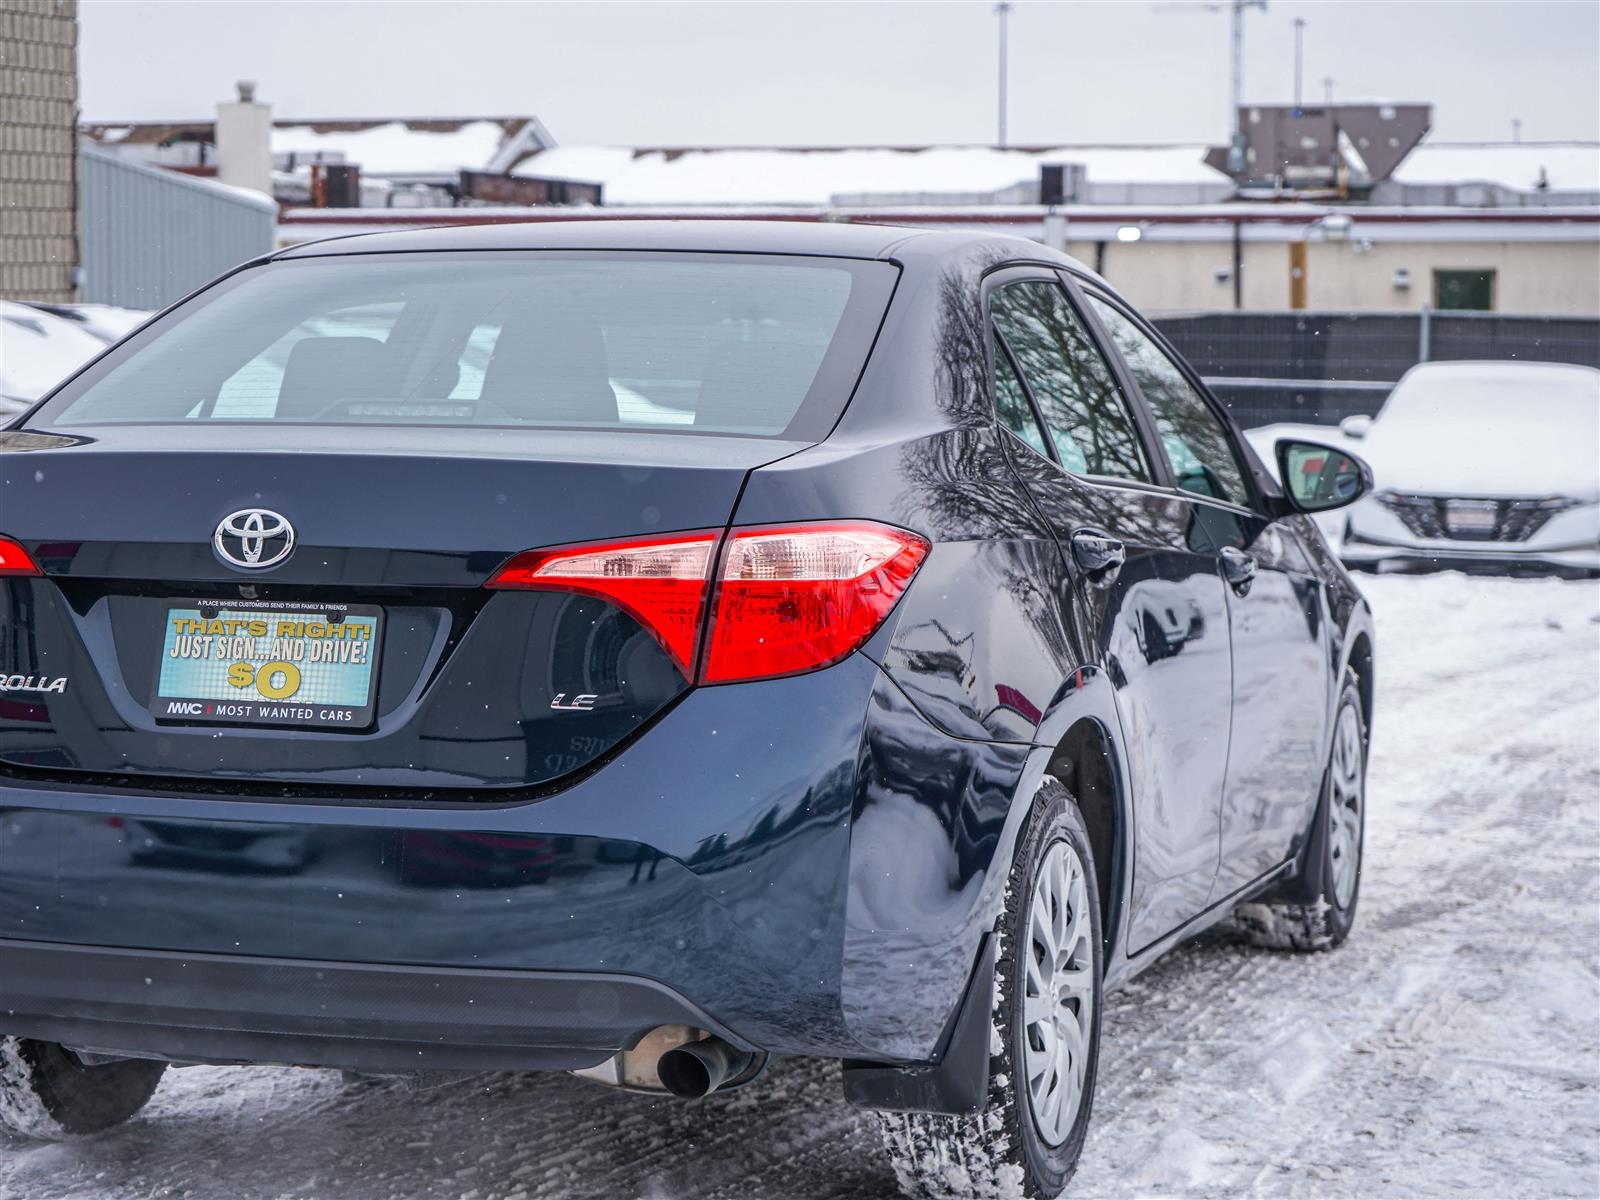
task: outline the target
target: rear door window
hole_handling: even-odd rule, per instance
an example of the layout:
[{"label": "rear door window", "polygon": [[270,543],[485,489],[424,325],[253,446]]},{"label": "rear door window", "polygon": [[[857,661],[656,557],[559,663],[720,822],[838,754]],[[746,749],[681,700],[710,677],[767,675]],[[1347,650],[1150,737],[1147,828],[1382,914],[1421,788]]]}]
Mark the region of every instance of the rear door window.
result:
[{"label": "rear door window", "polygon": [[1002,426],[1007,429],[1044,457],[1050,457],[1045,438],[1027,394],[1011,362],[1004,344],[996,334],[994,339],[993,354],[995,377],[995,395],[997,415]]},{"label": "rear door window", "polygon": [[997,288],[991,299],[991,314],[1045,423],[1062,466],[1076,473],[1150,482],[1153,478],[1131,412],[1110,368],[1072,308],[1063,289],[1055,282],[1024,281]]},{"label": "rear door window", "polygon": [[1180,489],[1245,506],[1250,495],[1244,482],[1244,474],[1222,420],[1212,410],[1179,367],[1154,340],[1116,306],[1091,292],[1088,299],[1130,371],[1153,417]]}]

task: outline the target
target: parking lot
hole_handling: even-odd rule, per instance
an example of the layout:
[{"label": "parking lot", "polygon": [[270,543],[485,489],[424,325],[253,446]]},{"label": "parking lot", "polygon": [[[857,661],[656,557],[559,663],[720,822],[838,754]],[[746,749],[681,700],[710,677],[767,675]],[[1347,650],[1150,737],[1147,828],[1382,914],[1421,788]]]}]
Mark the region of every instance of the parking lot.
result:
[{"label": "parking lot", "polygon": [[[1366,864],[1357,930],[1341,951],[1305,957],[1275,955],[1212,938],[1182,948],[1108,1001],[1096,1118],[1073,1195],[1600,1195],[1600,1010],[1600,679],[1600,589],[1592,583],[1443,576],[1362,578],[1377,615],[1379,678]],[[0,1138],[0,1196],[22,1200],[183,1197],[508,1200],[515,1197],[880,1197],[894,1194],[870,1119],[843,1106],[834,1067],[789,1061],[745,1092],[690,1105],[617,1094],[565,1077],[495,1077],[418,1092],[394,1082],[346,1082],[336,1072],[196,1068],[171,1072],[144,1116],[101,1142],[46,1147]]]}]

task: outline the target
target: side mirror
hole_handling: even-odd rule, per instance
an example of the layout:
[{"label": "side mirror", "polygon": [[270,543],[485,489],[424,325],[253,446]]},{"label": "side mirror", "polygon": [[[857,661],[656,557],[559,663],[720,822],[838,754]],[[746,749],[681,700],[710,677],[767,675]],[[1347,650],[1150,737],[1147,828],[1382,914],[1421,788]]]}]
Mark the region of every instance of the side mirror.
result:
[{"label": "side mirror", "polygon": [[1354,439],[1364,439],[1370,432],[1373,427],[1374,421],[1372,417],[1362,414],[1357,414],[1343,418],[1340,422],[1338,427],[1345,436]]},{"label": "side mirror", "polygon": [[1346,506],[1373,490],[1373,477],[1369,466],[1359,458],[1327,445],[1285,438],[1278,440],[1275,447],[1280,476],[1290,503],[1294,509],[1306,513],[1320,512]]}]

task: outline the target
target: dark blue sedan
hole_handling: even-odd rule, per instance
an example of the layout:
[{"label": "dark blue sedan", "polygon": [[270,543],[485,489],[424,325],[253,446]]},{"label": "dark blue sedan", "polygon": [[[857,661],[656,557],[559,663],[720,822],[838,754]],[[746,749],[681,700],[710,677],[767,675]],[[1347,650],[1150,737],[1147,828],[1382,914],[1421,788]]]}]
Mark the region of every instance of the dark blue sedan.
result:
[{"label": "dark blue sedan", "polygon": [[1350,503],[1371,485],[1363,464],[1329,447],[1285,440],[1269,472],[1188,366],[1103,280],[1037,243],[982,234],[816,224],[612,221],[447,229],[311,243],[244,266],[153,320],[0,431],[0,1122],[34,1137],[93,1134],[134,1116],[171,1064],[281,1063],[385,1075],[543,1069],[689,1098],[757,1082],[772,1055],[841,1059],[847,1100],[881,1112],[901,1180],[913,1195],[1058,1194],[1072,1174],[1090,1121],[1103,993],[1224,916],[1280,947],[1327,948],[1346,938],[1357,908],[1374,661],[1369,609],[1305,514]]}]

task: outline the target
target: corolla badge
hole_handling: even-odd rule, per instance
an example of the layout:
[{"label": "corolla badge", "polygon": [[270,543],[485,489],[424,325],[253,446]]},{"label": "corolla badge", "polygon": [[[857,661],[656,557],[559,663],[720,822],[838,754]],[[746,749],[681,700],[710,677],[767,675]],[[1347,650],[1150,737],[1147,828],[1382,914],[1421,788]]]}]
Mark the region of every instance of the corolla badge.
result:
[{"label": "corolla badge", "polygon": [[236,511],[223,518],[211,539],[217,556],[230,565],[246,569],[264,569],[278,564],[288,557],[295,545],[295,532],[288,520],[278,513],[268,509],[252,508]]},{"label": "corolla badge", "polygon": [[10,675],[0,674],[0,692],[32,692],[44,694],[57,693],[64,693],[68,685],[68,677],[61,677]]}]

